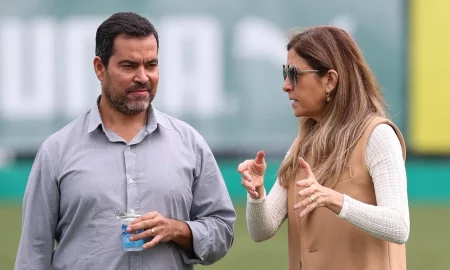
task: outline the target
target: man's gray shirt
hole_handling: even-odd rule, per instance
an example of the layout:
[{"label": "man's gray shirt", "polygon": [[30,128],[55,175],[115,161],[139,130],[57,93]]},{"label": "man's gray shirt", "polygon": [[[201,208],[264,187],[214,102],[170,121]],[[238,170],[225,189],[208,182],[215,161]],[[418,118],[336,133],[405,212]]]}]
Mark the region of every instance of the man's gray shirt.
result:
[{"label": "man's gray shirt", "polygon": [[[27,185],[23,203],[22,234],[16,260],[15,269],[78,269],[192,269],[195,263],[210,264],[222,258],[232,246],[236,215],[221,173],[210,149],[202,136],[186,123],[166,115],[150,107],[147,123],[131,142],[127,143],[120,137],[103,126],[98,107],[96,106],[47,139],[38,151]],[[192,231],[194,252],[186,252],[173,242],[160,243],[149,250],[129,252],[123,250],[121,223],[114,215],[117,208],[132,213],[144,214],[155,210],[168,218],[186,221]]]}]

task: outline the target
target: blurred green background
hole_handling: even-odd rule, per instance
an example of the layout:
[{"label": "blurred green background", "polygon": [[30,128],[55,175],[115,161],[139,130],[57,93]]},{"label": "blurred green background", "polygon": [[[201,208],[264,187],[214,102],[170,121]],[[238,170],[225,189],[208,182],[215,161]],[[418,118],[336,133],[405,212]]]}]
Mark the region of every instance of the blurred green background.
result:
[{"label": "blurred green background", "polygon": [[[407,257],[408,269],[413,270],[446,270],[450,269],[450,235],[448,231],[450,223],[450,207],[435,207],[411,206],[411,235],[407,247]],[[287,269],[287,228],[284,224],[274,238],[261,243],[254,243],[250,238],[247,232],[245,222],[245,208],[241,205],[236,206],[238,216],[235,234],[235,242],[226,257],[217,263],[210,266],[197,266],[196,269],[213,269],[217,270],[240,269],[261,269],[265,270],[282,269]],[[20,213],[21,209],[17,206],[3,206],[0,209],[2,220],[1,228],[5,233],[0,246],[0,269],[13,269],[17,246],[20,235]]]},{"label": "blurred green background", "polygon": [[[450,269],[450,235],[448,231],[450,227],[450,202],[448,194],[450,189],[450,167],[448,162],[444,160],[432,160],[414,159],[407,162],[408,188],[410,203],[411,227],[410,237],[407,246],[407,253],[408,269],[413,270],[446,270]],[[287,269],[287,228],[285,223],[273,239],[260,243],[253,242],[248,235],[245,220],[245,193],[240,184],[240,178],[236,169],[241,160],[237,159],[219,159],[218,161],[235,205],[238,215],[236,229],[235,241],[232,248],[226,257],[214,265],[206,267],[198,266],[198,269],[214,269],[218,270],[233,269]],[[5,232],[3,243],[0,247],[0,269],[13,269],[18,243],[20,237],[21,215],[20,201],[16,200],[22,196],[31,163],[27,161],[0,170],[0,198],[5,198],[0,206],[0,215],[4,221],[0,223],[0,229]],[[268,158],[268,166],[266,188],[270,189],[276,177],[276,172],[281,160]],[[3,181],[7,179],[14,179],[14,181]]]},{"label": "blurred green background", "polygon": [[377,77],[387,102],[392,120],[398,125],[406,139],[408,153],[406,162],[412,231],[407,246],[408,269],[450,270],[450,115],[447,110],[450,93],[445,79],[450,59],[450,35],[446,35],[450,24],[447,14],[450,2],[445,0],[382,0],[376,1],[362,0],[320,1],[298,0],[267,0],[263,4],[256,0],[231,0],[224,2],[200,0],[194,2],[177,0],[143,1],[100,0],[96,1],[0,0],[0,218],[0,229],[5,233],[0,246],[0,269],[13,269],[21,229],[21,203],[28,176],[36,151],[45,138],[91,107],[100,89],[91,67],[94,54],[94,35],[100,22],[116,11],[135,11],[149,18],[160,32],[160,61],[161,79],[154,105],[163,112],[188,122],[204,136],[216,156],[238,213],[235,241],[230,253],[222,260],[207,269],[287,269],[287,232],[285,224],[273,239],[260,243],[251,242],[245,223],[245,192],[240,185],[240,178],[235,169],[242,160],[253,157],[257,150],[264,149],[268,157],[269,167],[266,188],[270,189],[275,179],[278,166],[297,132],[297,123],[285,93],[281,91],[281,67],[286,57],[285,46],[289,32],[313,25],[336,25],[348,31],[360,46],[367,61]]}]

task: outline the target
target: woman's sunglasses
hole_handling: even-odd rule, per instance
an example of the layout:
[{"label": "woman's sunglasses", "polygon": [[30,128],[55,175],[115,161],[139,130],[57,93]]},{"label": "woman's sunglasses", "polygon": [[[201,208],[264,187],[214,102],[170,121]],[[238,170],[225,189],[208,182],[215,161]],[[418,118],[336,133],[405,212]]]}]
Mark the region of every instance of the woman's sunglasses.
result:
[{"label": "woman's sunglasses", "polygon": [[287,68],[284,64],[283,67],[283,76],[285,81],[288,76],[289,79],[291,84],[295,87],[296,85],[296,79],[297,75],[299,75],[303,73],[318,72],[320,71],[318,70],[301,70],[296,67],[293,65],[288,65],[288,67]]}]

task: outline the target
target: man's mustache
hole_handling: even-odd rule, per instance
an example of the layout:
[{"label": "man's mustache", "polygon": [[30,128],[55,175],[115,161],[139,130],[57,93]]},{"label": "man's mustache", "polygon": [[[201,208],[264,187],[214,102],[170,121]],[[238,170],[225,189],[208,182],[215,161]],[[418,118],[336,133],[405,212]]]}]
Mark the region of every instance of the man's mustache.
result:
[{"label": "man's mustache", "polygon": [[130,87],[125,90],[126,94],[138,91],[142,91],[142,89],[146,89],[149,93],[150,91],[151,93],[152,89],[151,85],[145,84],[137,84],[135,85]]}]

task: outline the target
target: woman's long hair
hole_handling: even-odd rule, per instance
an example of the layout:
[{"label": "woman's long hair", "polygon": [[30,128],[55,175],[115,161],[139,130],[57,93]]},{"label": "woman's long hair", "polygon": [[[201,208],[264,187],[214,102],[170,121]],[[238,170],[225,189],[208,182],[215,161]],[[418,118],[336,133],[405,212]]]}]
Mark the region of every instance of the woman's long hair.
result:
[{"label": "woman's long hair", "polygon": [[[378,84],[375,77],[364,59],[360,50],[354,40],[343,30],[330,26],[318,26],[306,30],[293,36],[287,46],[288,51],[292,49],[308,63],[313,69],[324,70],[335,69],[339,76],[336,87],[330,94],[331,100],[327,103],[324,111],[319,121],[305,117],[301,117],[299,126],[301,135],[292,146],[290,152],[281,165],[277,175],[282,186],[287,188],[289,182],[296,174],[299,168],[298,157],[309,157],[313,172],[320,184],[330,187],[334,186],[337,182],[341,173],[346,166],[351,153],[357,141],[362,135],[366,126],[373,116],[387,117],[385,111],[383,98]],[[318,74],[323,77],[326,73]]]}]

